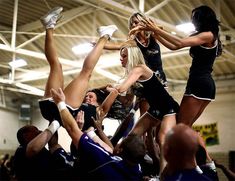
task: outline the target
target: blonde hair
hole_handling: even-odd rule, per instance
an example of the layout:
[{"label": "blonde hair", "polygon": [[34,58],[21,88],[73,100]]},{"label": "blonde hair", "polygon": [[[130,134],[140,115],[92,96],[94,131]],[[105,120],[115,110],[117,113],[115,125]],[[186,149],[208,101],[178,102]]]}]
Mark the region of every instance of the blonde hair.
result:
[{"label": "blonde hair", "polygon": [[121,47],[121,51],[126,48],[128,53],[128,59],[125,69],[125,73],[124,77],[126,77],[129,73],[135,66],[142,65],[146,65],[145,62],[143,55],[141,51],[138,47],[134,46],[126,46],[128,45]]},{"label": "blonde hair", "polygon": [[141,20],[146,18],[145,14],[144,14],[140,12],[137,12],[133,13],[129,18],[128,23],[129,31],[131,28],[133,23],[133,19],[136,18],[140,21],[141,21]]},{"label": "blonde hair", "polygon": [[[129,30],[131,30],[133,22],[134,22],[134,18],[137,18],[138,21],[142,21],[143,19],[147,19],[147,17],[144,13],[138,12],[136,12],[132,14],[129,18],[128,22],[128,26]],[[151,32],[149,31],[144,31],[146,37],[149,38],[151,34]]]}]

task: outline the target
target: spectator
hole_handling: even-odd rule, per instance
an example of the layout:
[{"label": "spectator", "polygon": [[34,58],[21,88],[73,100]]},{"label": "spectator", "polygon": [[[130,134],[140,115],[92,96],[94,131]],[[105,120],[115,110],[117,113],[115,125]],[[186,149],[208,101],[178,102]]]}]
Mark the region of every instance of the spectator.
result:
[{"label": "spectator", "polygon": [[24,126],[17,131],[17,138],[20,144],[15,153],[14,158],[14,162],[16,178],[18,180],[35,180],[50,179],[54,176],[52,172],[53,172],[53,168],[52,159],[51,155],[48,149],[45,147],[46,145],[60,126],[57,121],[53,121],[44,131],[40,131],[37,127],[30,125]]},{"label": "spectator", "polygon": [[189,127],[184,124],[180,123],[173,127],[167,134],[166,139],[164,145],[164,155],[167,162],[167,165],[162,175],[162,176],[161,180],[166,181],[174,181],[178,180],[183,181],[207,181],[211,180],[202,173],[197,172],[196,154],[199,144],[199,138],[197,133]]}]

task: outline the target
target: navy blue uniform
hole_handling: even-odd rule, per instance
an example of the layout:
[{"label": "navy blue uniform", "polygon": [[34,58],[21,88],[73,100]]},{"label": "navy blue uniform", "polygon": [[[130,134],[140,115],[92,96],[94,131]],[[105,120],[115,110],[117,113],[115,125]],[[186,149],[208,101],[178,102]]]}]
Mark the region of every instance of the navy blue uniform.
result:
[{"label": "navy blue uniform", "polygon": [[213,181],[204,175],[197,172],[199,171],[196,171],[196,169],[189,169],[191,170],[186,170],[180,171],[170,176],[166,176],[164,180],[165,181]]},{"label": "navy blue uniform", "polygon": [[127,164],[121,157],[115,156],[111,154],[95,143],[84,133],[81,138],[78,146],[79,164],[81,168],[79,168],[80,173],[84,173],[84,178],[86,179],[97,180],[131,180],[135,181],[142,180],[142,173],[140,169],[140,166],[137,164],[131,167],[131,168],[126,165]]},{"label": "navy blue uniform", "polygon": [[[95,125],[94,124],[92,118],[92,117],[96,118],[96,106],[94,106],[90,104],[83,103],[79,108],[73,109],[71,106],[67,105],[66,105],[68,109],[74,118],[75,118],[80,110],[84,111],[84,120],[85,118],[83,129],[81,130],[86,130],[90,127]],[[54,102],[52,98],[47,98],[49,99],[39,100],[39,104],[42,116],[47,120],[51,121],[56,120],[62,123],[59,112],[57,106]]]},{"label": "navy blue uniform", "polygon": [[71,173],[74,161],[72,157],[71,156],[67,154],[63,148],[59,148],[52,154],[45,148],[44,148],[37,154],[30,158],[26,158],[26,146],[22,146],[20,145],[17,149],[14,156],[14,167],[16,175],[17,180],[41,180],[62,179],[64,178],[69,179],[73,177],[67,174]]},{"label": "navy blue uniform", "polygon": [[19,146],[16,151],[14,157],[14,167],[16,175],[17,180],[46,180],[50,179],[54,176],[53,169],[53,164],[51,155],[49,151],[45,148],[44,148],[36,155],[31,158],[27,158],[26,155],[26,146]]},{"label": "navy blue uniform", "polygon": [[215,99],[216,88],[215,85],[214,81],[211,75],[213,64],[215,60],[217,54],[218,48],[218,42],[214,47],[210,48],[201,46],[195,46],[190,48],[190,54],[193,59],[192,60],[192,64],[190,68],[189,77],[186,88],[185,95],[188,96],[193,96],[199,99],[207,100],[211,100]]},{"label": "navy blue uniform", "polygon": [[179,105],[178,104],[169,94],[160,82],[154,72],[153,75],[147,80],[138,80],[139,83],[142,84],[143,88],[143,94],[150,106],[149,110],[148,111],[152,116],[158,119],[162,120],[163,117],[167,115],[175,114],[177,113],[179,109]]},{"label": "navy blue uniform", "polygon": [[210,168],[207,166],[200,166],[201,170],[203,171],[203,175],[207,176],[209,178],[214,181],[219,181],[218,175],[216,171],[217,170],[214,170]]},{"label": "navy blue uniform", "polygon": [[51,156],[52,156],[53,164],[53,168],[55,171],[53,178],[54,178],[57,180],[74,180],[74,179],[76,175],[74,169],[74,164],[76,160],[76,158],[72,156],[73,155],[67,153],[63,148],[57,148],[59,149],[55,150]]}]

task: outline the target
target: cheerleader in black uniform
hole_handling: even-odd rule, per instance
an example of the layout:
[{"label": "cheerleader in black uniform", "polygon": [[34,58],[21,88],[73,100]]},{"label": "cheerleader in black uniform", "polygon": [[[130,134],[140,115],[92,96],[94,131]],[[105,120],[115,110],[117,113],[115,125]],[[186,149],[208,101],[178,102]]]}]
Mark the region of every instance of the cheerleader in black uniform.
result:
[{"label": "cheerleader in black uniform", "polygon": [[[143,95],[148,102],[150,106],[147,112],[142,115],[139,119],[148,119],[155,120],[156,124],[162,123],[160,129],[158,136],[159,141],[161,150],[161,162],[164,161],[163,157],[162,146],[164,142],[165,135],[176,123],[176,115],[179,107],[177,102],[171,97],[157,77],[156,73],[151,70],[146,64],[143,56],[139,48],[135,46],[131,46],[127,44],[121,49],[120,54],[121,58],[120,59],[122,66],[125,67],[125,78],[124,82],[119,85],[115,87],[118,91],[120,93],[124,92],[137,82],[143,85]],[[160,167],[164,167],[162,163]],[[160,168],[161,171],[164,168]],[[142,128],[143,130],[146,128]]]},{"label": "cheerleader in black uniform", "polygon": [[48,78],[45,89],[45,93],[43,99],[39,100],[39,104],[42,116],[46,119],[50,121],[56,120],[61,123],[61,119],[57,107],[53,101],[51,97],[51,92],[50,92],[52,88],[56,90],[62,88],[66,96],[66,101],[67,107],[71,113],[78,123],[85,120],[83,127],[83,130],[85,130],[91,126],[93,122],[92,117],[96,117],[96,112],[102,113],[101,117],[103,117],[111,106],[117,95],[117,92],[111,92],[107,101],[100,106],[97,101],[97,96],[94,92],[90,91],[87,92],[88,88],[89,81],[93,70],[98,61],[100,56],[102,53],[103,47],[117,29],[118,28],[114,25],[99,27],[98,32],[100,34],[100,38],[97,43],[93,50],[89,53],[85,59],[81,70],[79,74],[64,88],[64,83],[62,67],[59,61],[55,46],[53,34],[56,23],[59,18],[61,13],[63,9],[62,7],[57,7],[49,11],[45,16],[41,17],[41,21],[44,26],[46,30],[45,45],[45,54],[50,67],[49,77]]},{"label": "cheerleader in black uniform", "polygon": [[[128,43],[133,43],[133,45],[135,45],[139,47],[144,57],[145,62],[148,67],[152,70],[166,89],[168,89],[166,76],[163,69],[161,55],[161,50],[157,40],[154,35],[154,32],[140,30],[138,25],[143,22],[141,22],[141,20],[146,18],[146,17],[143,13],[137,12],[135,13],[134,13],[129,17],[128,26],[130,33],[135,32],[133,36],[128,37]],[[141,87],[136,86],[138,87],[132,87],[132,92],[136,95],[139,102],[140,115],[144,114],[148,109],[149,108],[148,101],[147,102],[142,94]],[[107,42],[104,48],[110,50],[119,50],[122,48],[121,47],[125,46],[126,42],[119,42],[115,43],[111,41]]]},{"label": "cheerleader in black uniform", "polygon": [[196,32],[190,36],[186,38],[179,38],[168,33],[162,29],[157,26],[152,20],[148,19],[144,19],[140,29],[153,31],[157,36],[158,40],[169,49],[174,50],[180,49],[186,47],[190,47],[190,55],[192,58],[192,63],[189,74],[189,78],[187,82],[186,90],[180,105],[179,116],[178,114],[177,122],[186,124],[190,126],[197,120],[202,113],[206,107],[215,97],[215,89],[216,89],[214,81],[211,75],[213,64],[217,56],[221,55],[222,51],[221,43],[219,37],[219,21],[217,20],[215,12],[209,7],[204,5],[194,9],[191,16],[192,18],[192,23],[194,24]]}]

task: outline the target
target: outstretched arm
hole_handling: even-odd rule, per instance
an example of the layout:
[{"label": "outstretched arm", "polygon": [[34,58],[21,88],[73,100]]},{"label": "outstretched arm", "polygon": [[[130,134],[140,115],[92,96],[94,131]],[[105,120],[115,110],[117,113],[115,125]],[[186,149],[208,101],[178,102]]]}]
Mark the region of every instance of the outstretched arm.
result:
[{"label": "outstretched arm", "polygon": [[115,42],[117,43],[113,42],[107,42],[104,47],[104,49],[109,50],[120,50],[123,44],[123,42]]},{"label": "outstretched arm", "polygon": [[128,76],[124,81],[124,82],[119,85],[115,87],[118,91],[120,93],[122,93],[128,90],[138,79],[142,76],[144,71],[142,66],[137,66],[133,68],[130,72]]},{"label": "outstretched arm", "polygon": [[[104,49],[109,50],[120,50],[122,46],[123,42],[107,42],[104,47]],[[91,43],[94,47],[96,44],[96,42],[91,42]]]},{"label": "outstretched arm", "polygon": [[104,132],[102,126],[103,121],[104,117],[101,117],[97,115],[97,119],[95,121],[93,118],[95,129],[96,127],[97,133],[98,135],[103,142],[112,149],[113,152],[113,148],[114,148],[111,142],[107,136]]},{"label": "outstretched arm", "polygon": [[203,32],[196,35],[184,38],[180,38],[171,34],[167,32],[161,28],[157,26],[157,25],[153,20],[149,19],[144,19],[142,24],[138,25],[140,26],[139,28],[147,31],[151,31],[156,35],[155,38],[157,38],[163,45],[172,50],[175,50],[180,49],[186,47],[199,46],[197,45],[209,44],[213,42],[214,37],[212,33],[213,32]]},{"label": "outstretched arm", "polygon": [[[128,38],[127,41],[119,42],[107,42],[104,47],[105,50],[119,50],[128,43],[128,44],[132,43],[130,44],[134,45],[136,44],[134,40],[132,39],[134,38]],[[95,46],[96,44],[96,42],[92,42],[92,45]]]},{"label": "outstretched arm", "polygon": [[48,146],[50,153],[54,154],[53,153],[58,149],[63,147],[58,143],[58,132],[56,131],[55,133],[49,141],[48,144]]},{"label": "outstretched arm", "polygon": [[63,125],[70,136],[74,145],[78,148],[78,144],[81,137],[83,133],[78,127],[76,122],[72,115],[70,113],[65,104],[65,96],[61,88],[58,89],[60,90],[51,89],[51,92],[54,102],[57,104],[60,114]]},{"label": "outstretched arm", "polygon": [[[99,135],[96,134],[94,129],[95,128],[91,127],[86,131],[88,136],[96,143],[97,143],[103,148],[107,151],[111,153],[113,153],[113,148],[112,144],[110,145],[105,142],[108,140],[103,139],[107,136],[103,133],[102,129],[101,131],[99,129],[98,132]],[[101,137],[100,138],[100,134],[101,132]]]},{"label": "outstretched arm", "polygon": [[[160,148],[156,141],[154,137],[156,129],[156,127],[154,127],[150,128],[147,132],[146,142],[146,146],[148,151],[148,153],[152,159],[153,160],[154,168],[156,170],[154,170],[156,174],[159,174],[160,168]],[[160,125],[159,126],[160,128]]]},{"label": "outstretched arm", "polygon": [[118,95],[118,91],[116,89],[109,86],[107,86],[107,89],[110,93],[109,94],[98,109],[100,110],[97,110],[101,113],[98,115],[102,118],[103,117],[108,113],[113,103],[117,97]]},{"label": "outstretched arm", "polygon": [[52,121],[49,126],[42,132],[38,135],[32,140],[28,143],[26,150],[26,156],[28,157],[32,157],[37,154],[42,150],[52,137],[55,132],[59,129],[60,125],[58,121]]}]

